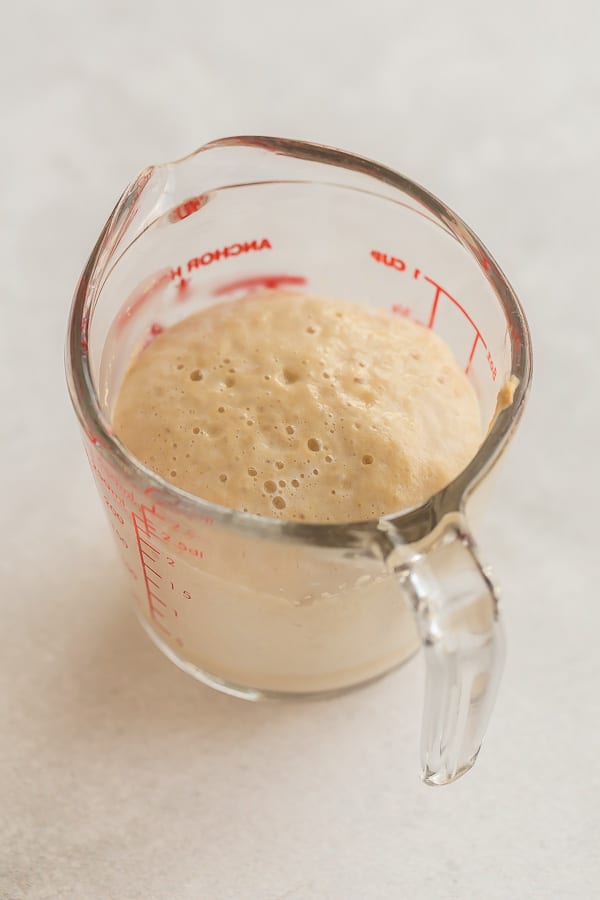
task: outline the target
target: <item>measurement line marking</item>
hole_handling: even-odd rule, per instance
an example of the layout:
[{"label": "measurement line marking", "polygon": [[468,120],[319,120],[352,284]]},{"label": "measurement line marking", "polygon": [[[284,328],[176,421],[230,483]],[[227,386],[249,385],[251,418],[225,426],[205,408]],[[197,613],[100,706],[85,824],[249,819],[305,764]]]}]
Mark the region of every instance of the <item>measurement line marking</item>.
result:
[{"label": "measurement line marking", "polygon": [[[455,306],[459,309],[475,330],[479,340],[481,340],[487,351],[487,345],[477,326],[469,314],[456,298],[453,297],[449,292],[428,276],[424,276],[424,280],[433,285],[436,289],[436,298],[438,298],[440,292],[446,295]],[[434,307],[437,305],[434,299]]]},{"label": "measurement line marking", "polygon": [[157,554],[160,554],[160,552],[157,548],[150,544],[146,541],[143,538],[139,537],[139,533],[135,532],[137,533],[139,542],[145,544],[152,551]]},{"label": "measurement line marking", "polygon": [[469,374],[474,357],[476,348],[479,340],[482,340],[480,333],[477,330],[471,349],[467,364],[465,371],[465,374]]},{"label": "measurement line marking", "polygon": [[438,286],[436,286],[436,291],[431,310],[429,319],[427,325],[428,329],[432,329],[434,324],[438,305],[441,292],[441,288]]},{"label": "measurement line marking", "polygon": [[[160,589],[160,585],[149,578],[148,572],[150,568],[145,560],[145,556],[155,562],[160,556],[160,551],[146,541],[141,537],[139,523],[140,519],[136,514],[132,512],[132,519],[139,555],[147,598],[149,614],[155,626],[161,629],[167,636],[171,637],[169,630],[158,620],[164,617],[164,613],[155,605],[154,601],[167,609],[167,604],[163,601],[161,597],[152,590],[151,583],[155,588]],[[143,544],[156,554],[156,559],[148,554],[142,547]],[[146,519],[145,524],[148,529],[148,523]],[[156,574],[155,570],[151,570]]]},{"label": "measurement line marking", "polygon": [[158,596],[152,593],[152,597],[165,608],[168,608],[167,604],[163,599]]},{"label": "measurement line marking", "polygon": [[149,529],[143,529],[138,527],[139,532],[144,535],[148,538],[156,537],[157,536],[157,532]]},{"label": "measurement line marking", "polygon": [[[149,559],[153,562],[157,562],[157,558],[153,556],[151,556],[145,551],[140,549],[141,555]],[[147,564],[143,564],[148,568],[150,568]]]},{"label": "measurement line marking", "polygon": [[157,578],[162,579],[162,576],[157,572],[150,566],[146,564],[146,568],[156,576]]}]

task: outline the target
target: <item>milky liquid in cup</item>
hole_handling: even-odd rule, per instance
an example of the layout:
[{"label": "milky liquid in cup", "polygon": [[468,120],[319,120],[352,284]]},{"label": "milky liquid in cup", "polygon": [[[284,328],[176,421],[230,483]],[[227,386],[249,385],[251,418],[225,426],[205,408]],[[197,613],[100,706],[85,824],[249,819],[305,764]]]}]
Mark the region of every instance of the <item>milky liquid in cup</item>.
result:
[{"label": "milky liquid in cup", "polygon": [[[400,317],[340,301],[273,289],[204,309],[163,332],[133,360],[119,392],[112,422],[116,434],[134,456],[172,484],[213,503],[260,515],[306,522],[346,522],[371,519],[419,504],[452,480],[475,455],[483,436],[479,406],[473,388],[443,340],[429,329]],[[409,656],[419,645],[414,623],[399,594],[397,582],[383,570],[369,571],[357,561],[311,565],[310,572],[296,558],[297,584],[290,582],[290,561],[277,560],[265,546],[265,557],[252,559],[243,592],[233,590],[225,574],[231,558],[196,571],[197,602],[189,606],[185,625],[187,657],[199,668],[231,683],[250,685],[262,690],[303,692],[334,689],[378,675]],[[281,592],[281,563],[285,568],[285,597]],[[372,622],[385,623],[375,633]]]}]

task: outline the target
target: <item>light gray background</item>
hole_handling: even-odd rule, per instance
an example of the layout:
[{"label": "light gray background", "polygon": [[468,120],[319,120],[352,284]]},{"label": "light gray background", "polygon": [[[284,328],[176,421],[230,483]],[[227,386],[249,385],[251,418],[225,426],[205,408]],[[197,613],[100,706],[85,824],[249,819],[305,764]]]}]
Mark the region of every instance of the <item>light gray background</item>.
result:
[{"label": "light gray background", "polygon": [[[600,142],[600,18],[595,1],[428,4],[371,2],[153,2],[42,0],[3,6],[1,40],[0,201],[1,415],[0,892],[1,898],[173,898],[177,900],[386,900],[390,898],[589,898],[599,887],[600,616],[597,589],[598,560],[600,339],[598,226]],[[530,408],[504,469],[481,542],[502,583],[510,651],[501,696],[479,763],[471,774],[449,789],[429,790],[417,781],[416,760],[422,685],[421,659],[366,690],[328,703],[252,706],[208,691],[177,671],[148,643],[128,609],[111,539],[92,486],[63,381],[62,348],[68,306],[79,272],[118,194],[143,165],[181,156],[207,140],[234,133],[272,133],[330,143],[379,159],[428,186],[466,219],[493,251],[523,300],[535,339],[536,377]]]}]

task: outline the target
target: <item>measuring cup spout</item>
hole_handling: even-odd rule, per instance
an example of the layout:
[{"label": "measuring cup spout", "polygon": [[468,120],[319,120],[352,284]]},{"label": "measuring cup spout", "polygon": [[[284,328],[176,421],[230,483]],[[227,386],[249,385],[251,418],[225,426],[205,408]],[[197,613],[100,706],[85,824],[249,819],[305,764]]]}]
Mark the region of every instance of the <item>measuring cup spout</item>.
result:
[{"label": "measuring cup spout", "polygon": [[149,225],[170,207],[169,188],[173,181],[172,166],[168,165],[147,167],[132,181],[122,194],[112,212],[99,238],[91,259],[95,259],[94,273],[88,273],[93,286],[94,279],[101,279],[113,263],[142,233]]},{"label": "measuring cup spout", "polygon": [[119,258],[148,227],[166,214],[169,224],[177,224],[202,208],[208,200],[207,193],[221,177],[226,181],[230,170],[235,171],[235,164],[229,159],[223,162],[219,153],[221,147],[236,146],[237,138],[208,144],[180,159],[147,167],[130,183],[119,199],[101,235],[92,257],[96,257],[95,275],[100,278],[106,270],[106,263]]},{"label": "measuring cup spout", "polygon": [[498,615],[498,594],[489,572],[481,563],[475,543],[461,514],[454,514],[445,518],[426,546],[412,556],[392,522],[384,523],[389,546],[387,565],[396,573],[412,608],[424,648],[426,667],[426,683],[421,742],[422,779],[429,785],[450,784],[470,769],[477,758],[495,700],[504,662],[504,635]]}]

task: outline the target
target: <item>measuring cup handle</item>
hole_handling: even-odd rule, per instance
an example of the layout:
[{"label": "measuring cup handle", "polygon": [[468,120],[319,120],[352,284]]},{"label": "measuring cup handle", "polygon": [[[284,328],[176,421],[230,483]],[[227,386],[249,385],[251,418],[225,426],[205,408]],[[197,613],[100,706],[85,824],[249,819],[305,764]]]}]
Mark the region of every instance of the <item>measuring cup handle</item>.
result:
[{"label": "measuring cup handle", "polygon": [[412,606],[424,648],[426,664],[426,684],[421,743],[422,778],[427,783],[435,786],[451,783],[471,768],[476,760],[495,700],[503,668],[505,641],[498,613],[498,594],[489,572],[481,563],[476,545],[462,516],[452,516],[452,523],[446,526],[431,548],[411,559],[397,570]]}]

